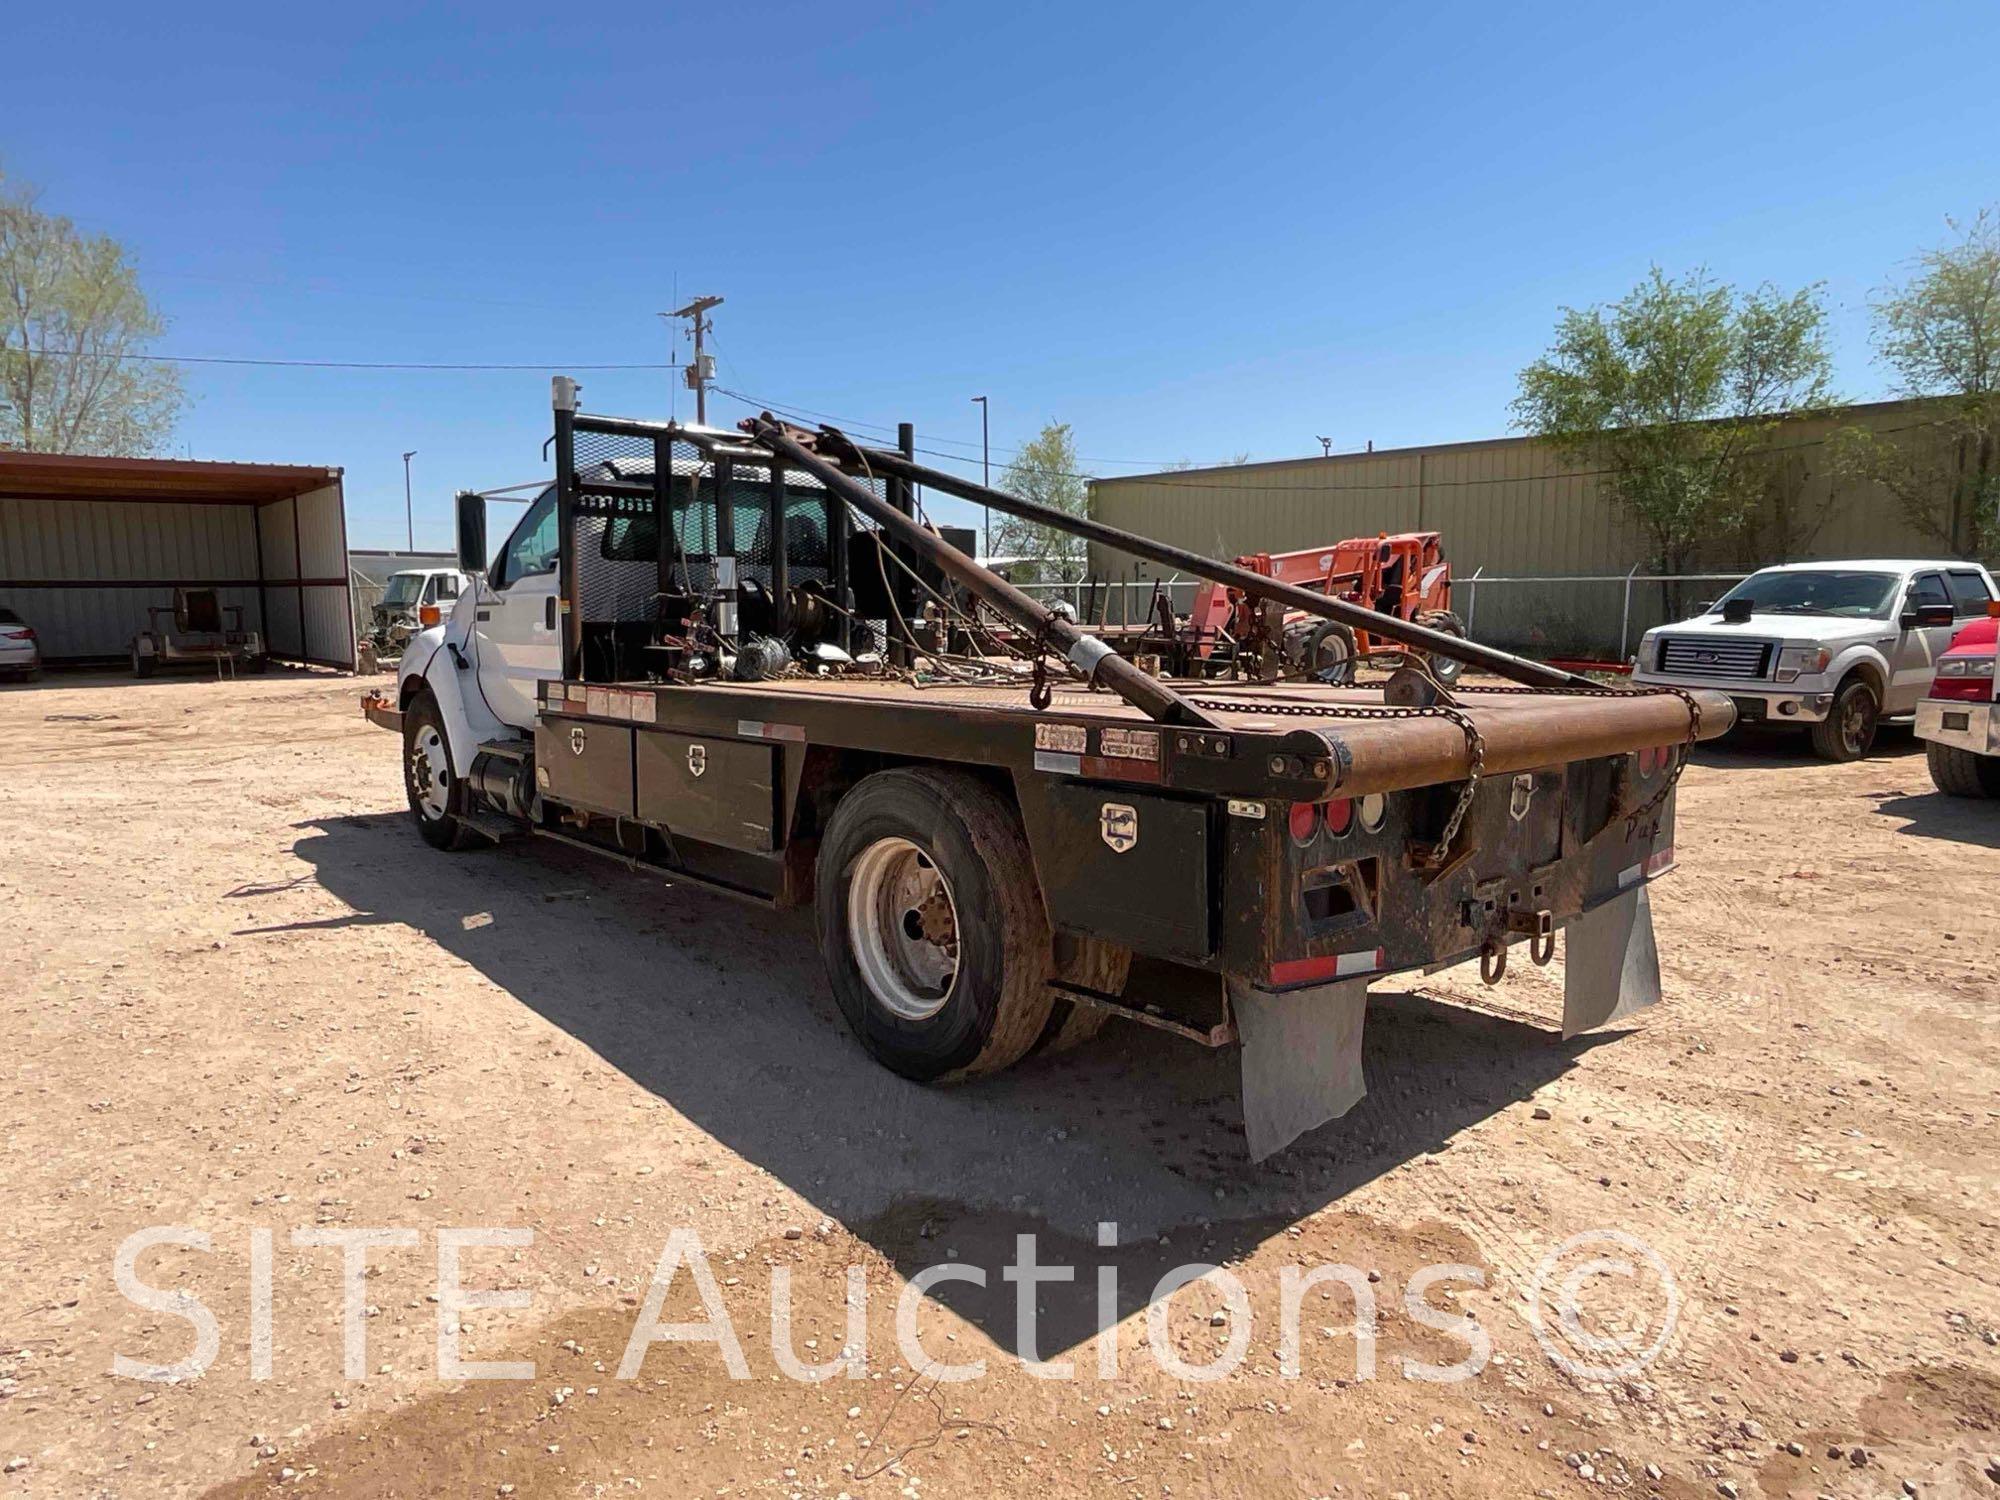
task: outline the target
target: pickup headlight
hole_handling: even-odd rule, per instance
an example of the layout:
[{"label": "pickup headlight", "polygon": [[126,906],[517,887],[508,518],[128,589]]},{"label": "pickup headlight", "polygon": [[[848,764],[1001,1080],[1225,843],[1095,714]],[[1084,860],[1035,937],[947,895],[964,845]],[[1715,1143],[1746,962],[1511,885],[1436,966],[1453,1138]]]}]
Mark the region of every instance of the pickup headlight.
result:
[{"label": "pickup headlight", "polygon": [[1829,648],[1818,646],[1782,647],[1778,655],[1775,677],[1779,682],[1792,682],[1802,675],[1814,675],[1824,671],[1832,656]]},{"label": "pickup headlight", "polygon": [[1995,672],[1995,657],[1958,657],[1946,656],[1939,661],[1938,676],[1952,678],[1991,678]]}]

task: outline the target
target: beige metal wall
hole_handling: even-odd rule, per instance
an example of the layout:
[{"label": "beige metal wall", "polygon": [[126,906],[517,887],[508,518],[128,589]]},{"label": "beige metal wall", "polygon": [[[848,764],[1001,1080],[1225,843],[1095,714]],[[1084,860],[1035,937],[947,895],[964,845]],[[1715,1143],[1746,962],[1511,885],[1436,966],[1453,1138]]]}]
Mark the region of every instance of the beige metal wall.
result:
[{"label": "beige metal wall", "polygon": [[150,608],[172,608],[175,584],[216,584],[221,603],[241,609],[246,628],[261,629],[253,521],[244,506],[151,501],[22,498],[0,497],[0,599],[36,629],[46,659],[125,657],[137,632],[148,627]]},{"label": "beige metal wall", "polygon": [[[1570,577],[1649,572],[1646,537],[1592,474],[1564,465],[1537,439],[1517,438],[1100,480],[1091,484],[1092,513],[1105,522],[1218,557],[1297,550],[1382,531],[1437,530],[1460,581],[1482,568],[1487,575]],[[1703,549],[1696,571],[1749,570],[1772,562],[1827,557],[1932,555],[1938,545],[1907,523],[1892,500],[1876,488],[1836,479],[1828,440],[1834,421],[1788,423],[1775,440],[1801,468],[1795,514],[1824,521],[1808,540],[1796,526],[1789,546],[1768,521],[1754,538],[1722,539]],[[1617,648],[1625,608],[1622,583],[1481,586],[1473,603],[1462,587],[1454,604],[1461,616],[1472,610],[1476,637],[1498,644],[1546,651],[1610,656]],[[1921,426],[1921,404],[1898,402],[1852,408],[1840,419],[1886,433]],[[1635,585],[1628,639],[1666,617],[1671,597],[1664,585]],[[1160,578],[1162,569],[1093,545],[1091,570],[1098,579]],[[1726,583],[1688,585],[1678,596],[1682,604],[1719,593]]]}]

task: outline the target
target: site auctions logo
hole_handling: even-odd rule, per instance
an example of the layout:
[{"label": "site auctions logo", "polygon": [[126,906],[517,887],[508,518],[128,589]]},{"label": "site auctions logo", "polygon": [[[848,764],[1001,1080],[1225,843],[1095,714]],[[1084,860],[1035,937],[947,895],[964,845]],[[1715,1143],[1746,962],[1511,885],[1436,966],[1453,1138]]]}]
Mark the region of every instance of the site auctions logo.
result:
[{"label": "site auctions logo", "polygon": [[[1633,1376],[1658,1356],[1672,1334],[1679,1308],[1679,1292],[1663,1260],[1635,1235],[1605,1229],[1576,1235],[1551,1250],[1537,1268],[1528,1294],[1530,1323],[1549,1360],[1579,1378],[1610,1380]],[[1226,1379],[1241,1366],[1252,1346],[1254,1316],[1250,1289],[1236,1272],[1210,1263],[1189,1261],[1161,1274],[1144,1302],[1143,1342],[1160,1370],[1180,1382]],[[681,1228],[670,1233],[649,1279],[616,1372],[618,1380],[637,1379],[652,1344],[710,1343],[733,1380],[753,1379],[733,1318],[697,1232]],[[468,1249],[525,1250],[534,1244],[533,1229],[501,1227],[436,1228],[436,1376],[442,1380],[531,1380],[537,1373],[531,1360],[471,1360],[462,1354],[461,1314],[480,1309],[527,1310],[533,1301],[527,1289],[468,1288],[462,1258]],[[998,1279],[1014,1288],[1013,1350],[1028,1374],[1046,1380],[1076,1379],[1077,1361],[1039,1354],[1040,1289],[1075,1283],[1095,1292],[1095,1374],[1109,1380],[1120,1374],[1119,1267],[1109,1263],[1090,1268],[1040,1260],[1037,1236],[1022,1232]],[[222,1324],[198,1295],[141,1280],[139,1258],[161,1245],[212,1254],[214,1241],[205,1230],[156,1225],[127,1236],[114,1255],[114,1284],[134,1306],[185,1321],[194,1343],[186,1358],[166,1365],[113,1356],[112,1374],[141,1381],[179,1383],[200,1378],[222,1352]],[[1277,1267],[1278,1367],[1283,1380],[1302,1377],[1300,1321],[1307,1294],[1343,1289],[1353,1317],[1345,1329],[1316,1326],[1352,1338],[1353,1379],[1376,1378],[1379,1273],[1344,1264],[1292,1264]],[[1484,1270],[1461,1262],[1418,1268],[1402,1287],[1402,1308],[1410,1321],[1464,1347],[1463,1357],[1442,1364],[1405,1355],[1396,1364],[1406,1380],[1450,1384],[1478,1376],[1493,1356],[1492,1336],[1476,1317],[1433,1302],[1488,1285]],[[865,1267],[845,1268],[845,1340],[831,1361],[802,1361],[793,1340],[792,1269],[779,1263],[770,1268],[770,1349],[779,1373],[796,1382],[868,1377],[868,1293]],[[349,1380],[367,1379],[367,1281],[371,1253],[420,1248],[419,1229],[299,1227],[289,1233],[293,1248],[338,1248],[342,1260],[342,1366]],[[948,1363],[924,1346],[917,1325],[921,1305],[942,1284],[989,1288],[986,1267],[952,1260],[910,1274],[896,1296],[893,1336],[900,1361],[919,1376],[944,1384],[979,1379],[987,1370],[985,1358]],[[272,1291],[276,1233],[262,1227],[249,1230],[250,1378],[272,1378],[275,1348]],[[1175,1296],[1195,1287],[1222,1306],[1208,1321],[1227,1330],[1220,1349],[1207,1362],[1186,1359],[1169,1332]],[[1610,1276],[1664,1305],[1661,1317],[1634,1317],[1630,1296],[1616,1310],[1623,1322],[1602,1333],[1585,1326],[1585,1295]],[[668,1292],[684,1274],[703,1316],[683,1322],[662,1322]],[[1118,1246],[1117,1224],[1099,1224],[1098,1247]]]},{"label": "site auctions logo", "polygon": [[[1612,1381],[1635,1377],[1656,1359],[1672,1335],[1680,1310],[1679,1288],[1663,1258],[1640,1238],[1622,1230],[1597,1230],[1576,1234],[1550,1250],[1536,1267],[1528,1292],[1529,1317],[1538,1343],[1551,1362],[1577,1379]],[[1624,1314],[1628,1325],[1622,1328],[1606,1323],[1606,1331],[1596,1333],[1583,1325],[1585,1290],[1596,1279],[1614,1277],[1627,1284],[1618,1311]],[[1553,1326],[1545,1315],[1545,1300],[1554,1314]],[[1562,1271],[1551,1298],[1549,1283]]]}]

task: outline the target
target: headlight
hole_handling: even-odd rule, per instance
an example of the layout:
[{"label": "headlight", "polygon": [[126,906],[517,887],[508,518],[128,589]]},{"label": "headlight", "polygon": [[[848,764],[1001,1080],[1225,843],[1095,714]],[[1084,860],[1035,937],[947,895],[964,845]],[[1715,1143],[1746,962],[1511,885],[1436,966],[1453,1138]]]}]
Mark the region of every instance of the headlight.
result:
[{"label": "headlight", "polygon": [[1833,654],[1828,648],[1817,646],[1781,648],[1777,658],[1776,680],[1789,683],[1801,675],[1813,675],[1824,671]]},{"label": "headlight", "polygon": [[1995,657],[1947,657],[1940,659],[1938,676],[1956,678],[1991,678],[1995,671]]}]

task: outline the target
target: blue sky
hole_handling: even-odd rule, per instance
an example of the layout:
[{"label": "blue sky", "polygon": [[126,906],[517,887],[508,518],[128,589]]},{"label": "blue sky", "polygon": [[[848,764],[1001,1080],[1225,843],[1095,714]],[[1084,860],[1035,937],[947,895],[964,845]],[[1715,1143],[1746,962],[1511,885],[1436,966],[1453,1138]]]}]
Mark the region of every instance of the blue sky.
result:
[{"label": "blue sky", "polygon": [[[1656,263],[1744,282],[1827,283],[1840,389],[1858,399],[1886,393],[1867,348],[1867,297],[1958,216],[2000,199],[1999,10],[1988,0],[1933,4],[1496,5],[1441,2],[1427,6],[901,5],[482,7],[14,7],[0,92],[0,169],[41,186],[45,205],[125,241],[172,324],[162,352],[275,358],[580,364],[658,361],[675,347],[655,313],[712,291],[723,386],[864,423],[916,422],[921,442],[977,455],[979,393],[991,396],[996,462],[1051,416],[1074,423],[1086,468],[1106,474],[1248,451],[1256,457],[1449,440],[1503,433],[1516,371],[1544,347],[1560,305],[1615,299]],[[401,543],[403,449],[415,449],[418,545],[448,546],[451,491],[535,478],[548,425],[545,373],[388,373],[198,367],[176,454],[344,465],[354,545]],[[581,373],[589,410],[660,415],[671,397],[666,372]],[[711,419],[746,410],[719,397]]]}]

